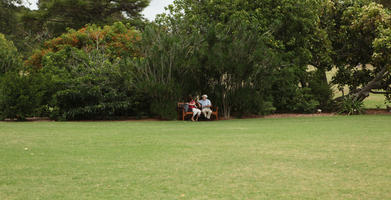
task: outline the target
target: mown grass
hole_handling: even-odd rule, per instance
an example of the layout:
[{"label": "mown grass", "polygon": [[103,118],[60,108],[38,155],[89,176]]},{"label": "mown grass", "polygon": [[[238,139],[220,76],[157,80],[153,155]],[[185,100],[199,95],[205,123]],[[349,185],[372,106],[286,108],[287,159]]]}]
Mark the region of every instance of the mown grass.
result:
[{"label": "mown grass", "polygon": [[56,122],[0,123],[0,199],[195,199],[391,199],[391,116],[339,116],[334,117],[265,119],[258,119],[195,123],[185,122]]},{"label": "mown grass", "polygon": [[387,102],[385,96],[381,94],[370,94],[370,96],[366,99],[365,99],[364,103],[364,107],[368,109],[386,109],[387,107],[388,106],[386,105],[391,106],[391,104]]}]

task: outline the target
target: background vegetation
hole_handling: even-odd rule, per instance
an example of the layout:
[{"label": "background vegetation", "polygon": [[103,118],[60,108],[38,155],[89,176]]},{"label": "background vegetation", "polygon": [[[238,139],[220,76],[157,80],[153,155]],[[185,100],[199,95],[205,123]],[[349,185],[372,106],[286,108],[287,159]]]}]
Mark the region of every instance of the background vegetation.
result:
[{"label": "background vegetation", "polygon": [[[72,3],[68,1],[39,1],[39,10],[33,11],[18,5],[18,1],[1,0],[0,51],[1,59],[0,112],[1,118],[23,119],[34,116],[42,116],[60,120],[105,119],[133,116],[137,117],[150,116],[171,119],[177,118],[176,103],[189,95],[208,93],[214,105],[219,106],[224,117],[251,115],[260,115],[277,112],[312,113],[318,110],[354,113],[354,109],[362,110],[362,102],[372,93],[384,95],[386,100],[390,100],[391,16],[387,3],[366,0],[352,1],[327,0],[293,1],[280,0],[230,1],[223,0],[205,1],[177,0],[167,8],[168,13],[160,15],[154,22],[148,22],[140,16],[140,11],[148,5],[148,0],[102,1],[79,0]],[[334,95],[338,90],[343,91],[343,96],[335,99]]]}]

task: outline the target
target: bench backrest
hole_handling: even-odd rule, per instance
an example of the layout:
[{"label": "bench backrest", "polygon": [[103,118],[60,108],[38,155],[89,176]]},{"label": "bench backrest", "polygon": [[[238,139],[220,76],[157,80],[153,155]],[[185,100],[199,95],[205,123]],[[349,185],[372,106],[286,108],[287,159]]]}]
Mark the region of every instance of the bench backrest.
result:
[{"label": "bench backrest", "polygon": [[180,102],[178,102],[177,107],[179,108],[183,108],[186,103]]}]

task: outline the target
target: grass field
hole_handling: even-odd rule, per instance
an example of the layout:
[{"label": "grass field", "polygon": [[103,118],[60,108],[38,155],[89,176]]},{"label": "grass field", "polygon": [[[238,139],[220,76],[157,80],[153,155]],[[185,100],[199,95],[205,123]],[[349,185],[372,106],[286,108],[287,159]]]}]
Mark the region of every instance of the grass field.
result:
[{"label": "grass field", "polygon": [[0,123],[0,199],[145,199],[387,199],[391,199],[391,116],[339,116],[333,117],[262,119],[257,119],[194,123],[188,122],[51,122]]},{"label": "grass field", "polygon": [[364,107],[370,109],[376,109],[381,108],[379,109],[384,109],[388,106],[391,106],[391,104],[389,103],[385,104],[385,100],[386,100],[385,96],[380,94],[370,94],[370,95],[364,102]]}]

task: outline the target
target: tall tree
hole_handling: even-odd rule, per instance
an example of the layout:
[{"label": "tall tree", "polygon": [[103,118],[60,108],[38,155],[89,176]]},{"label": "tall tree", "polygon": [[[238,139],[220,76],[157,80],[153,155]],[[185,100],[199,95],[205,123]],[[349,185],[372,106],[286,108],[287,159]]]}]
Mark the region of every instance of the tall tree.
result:
[{"label": "tall tree", "polygon": [[122,21],[127,20],[136,23],[141,20],[141,11],[149,5],[150,0],[40,0],[38,4],[38,10],[33,13],[33,14],[25,16],[25,21],[35,21],[38,27],[46,27],[50,33],[56,36],[65,32],[67,28],[79,29],[80,28],[87,24],[91,24],[104,25],[111,24],[116,21]]},{"label": "tall tree", "polygon": [[333,59],[334,64],[338,67],[338,72],[334,78],[333,82],[341,86],[348,85],[350,90],[349,95],[354,101],[362,101],[369,96],[370,93],[378,93],[391,94],[390,60],[391,55],[389,43],[391,39],[390,28],[391,30],[391,17],[390,12],[381,5],[373,2],[362,0],[341,1],[337,0],[330,0],[330,14],[332,25],[328,27],[329,38],[332,40],[332,45],[335,52]]},{"label": "tall tree", "polygon": [[[222,107],[224,117],[229,117],[232,112],[241,112],[245,110],[250,110],[257,115],[261,109],[257,108],[244,108],[245,105],[259,105],[263,102],[270,102],[274,98],[275,106],[281,110],[295,111],[312,110],[316,104],[310,100],[309,75],[307,69],[312,57],[311,49],[317,36],[318,26],[318,1],[270,0],[212,0],[199,1],[185,0],[176,0],[174,5],[169,7],[170,13],[158,19],[158,23],[167,28],[169,32],[185,38],[197,33],[201,38],[200,43],[193,48],[198,52],[194,56],[198,62],[194,64],[194,68],[199,69],[193,77],[198,77],[192,82],[198,86],[198,92],[210,92],[218,105]],[[239,95],[255,101],[249,103],[244,103],[237,100]],[[272,86],[276,92],[272,92]]]},{"label": "tall tree", "polygon": [[19,47],[23,46],[22,42],[23,36],[23,31],[20,25],[20,15],[21,15],[28,10],[28,9],[20,5],[22,1],[20,0],[0,0],[0,33],[4,34],[8,39],[13,40],[13,41],[17,47]]},{"label": "tall tree", "polygon": [[6,34],[10,34],[14,31],[17,20],[16,12],[14,11],[18,8],[13,4],[15,3],[14,1],[6,0],[0,0],[0,33]]}]

